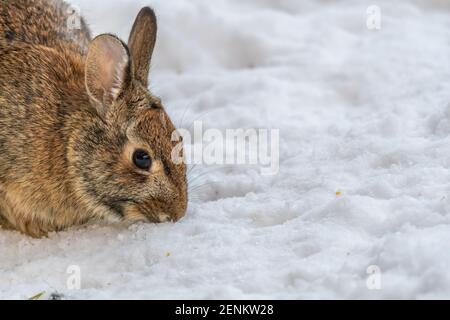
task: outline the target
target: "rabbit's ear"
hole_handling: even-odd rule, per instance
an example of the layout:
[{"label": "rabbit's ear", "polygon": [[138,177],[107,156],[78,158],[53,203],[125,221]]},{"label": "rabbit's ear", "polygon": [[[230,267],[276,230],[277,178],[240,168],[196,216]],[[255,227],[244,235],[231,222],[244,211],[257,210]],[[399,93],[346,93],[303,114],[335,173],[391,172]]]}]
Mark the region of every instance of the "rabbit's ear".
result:
[{"label": "rabbit's ear", "polygon": [[129,38],[128,45],[131,54],[134,67],[134,73],[137,80],[139,80],[146,88],[148,85],[148,79],[151,59],[155,45],[157,34],[157,20],[154,11],[148,7],[144,7],[139,13],[134,24]]},{"label": "rabbit's ear", "polygon": [[111,105],[125,88],[131,78],[130,61],[130,57],[127,47],[121,40],[114,36],[105,34],[97,37],[91,42],[86,60],[85,81],[87,91],[92,100],[96,103],[100,115],[104,115]]}]

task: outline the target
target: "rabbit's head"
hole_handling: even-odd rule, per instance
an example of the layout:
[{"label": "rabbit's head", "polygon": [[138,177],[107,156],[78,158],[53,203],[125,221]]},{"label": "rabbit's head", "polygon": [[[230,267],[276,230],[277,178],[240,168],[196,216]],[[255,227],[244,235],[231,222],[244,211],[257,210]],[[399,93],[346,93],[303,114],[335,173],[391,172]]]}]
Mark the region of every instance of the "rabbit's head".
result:
[{"label": "rabbit's head", "polygon": [[106,215],[111,215],[126,221],[144,221],[155,222],[176,221],[185,215],[187,204],[187,192],[186,169],[184,163],[173,161],[173,154],[182,155],[182,148],[175,152],[180,143],[172,139],[176,134],[176,129],[162,106],[161,100],[148,91],[148,77],[151,59],[156,39],[157,27],[155,13],[149,8],[144,8],[139,14],[134,25],[127,45],[115,36],[106,34],[96,37],[92,42],[86,59],[85,82],[93,112],[93,123],[80,123],[69,143],[69,160],[75,182],[75,189],[84,200],[88,198],[92,208]]}]

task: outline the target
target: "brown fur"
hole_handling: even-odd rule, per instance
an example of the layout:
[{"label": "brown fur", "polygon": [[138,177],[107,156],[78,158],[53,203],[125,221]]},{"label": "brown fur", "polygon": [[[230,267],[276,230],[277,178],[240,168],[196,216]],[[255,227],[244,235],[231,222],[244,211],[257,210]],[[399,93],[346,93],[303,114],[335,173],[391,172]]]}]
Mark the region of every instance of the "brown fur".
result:
[{"label": "brown fur", "polygon": [[[158,99],[147,90],[147,82],[150,60],[156,38],[156,19],[151,9],[144,8],[136,20],[128,46],[112,35],[102,35],[91,41],[86,25],[82,22],[82,29],[75,32],[67,29],[65,13],[67,8],[63,2],[54,0],[0,0],[0,225],[8,229],[15,229],[32,236],[38,237],[95,219],[161,222],[180,219],[185,213],[187,205],[186,169],[184,165],[175,165],[171,160],[171,152],[175,145],[171,140],[174,127]],[[145,149],[152,156],[153,164],[150,172],[142,172],[132,163],[132,153],[138,149]]]}]

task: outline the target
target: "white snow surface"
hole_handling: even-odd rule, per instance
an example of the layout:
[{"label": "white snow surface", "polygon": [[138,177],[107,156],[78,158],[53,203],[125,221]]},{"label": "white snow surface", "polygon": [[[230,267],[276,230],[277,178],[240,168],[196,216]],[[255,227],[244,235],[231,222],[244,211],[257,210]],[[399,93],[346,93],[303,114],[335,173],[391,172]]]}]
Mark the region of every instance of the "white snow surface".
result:
[{"label": "white snow surface", "polygon": [[[450,298],[450,2],[443,0],[392,1],[268,0],[111,0],[105,1],[73,0],[96,33],[116,33],[126,41],[136,14],[143,5],[152,5],[159,18],[159,34],[151,76],[151,90],[162,98],[167,109],[176,124],[188,129],[196,119],[201,119],[207,129],[264,128],[280,129],[280,172],[273,176],[262,176],[256,167],[230,166],[220,168],[196,167],[189,176],[195,180],[188,215],[177,224],[95,225],[77,228],[36,240],[14,232],[0,231],[0,298],[26,299],[40,292],[59,293],[70,299],[390,299]],[[374,3],[382,9],[381,31],[370,31],[366,26],[366,9]],[[68,266],[80,266],[82,288],[72,291],[67,288]],[[369,290],[367,268],[373,264],[381,270],[381,290]]]}]

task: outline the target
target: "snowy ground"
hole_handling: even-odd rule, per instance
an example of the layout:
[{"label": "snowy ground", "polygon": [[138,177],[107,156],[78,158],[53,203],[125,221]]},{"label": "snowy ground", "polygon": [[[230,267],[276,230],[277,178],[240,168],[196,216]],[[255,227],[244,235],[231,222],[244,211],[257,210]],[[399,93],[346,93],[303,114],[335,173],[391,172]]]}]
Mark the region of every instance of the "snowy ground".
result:
[{"label": "snowy ground", "polygon": [[[262,177],[257,169],[239,166],[210,171],[207,167],[196,168],[192,174],[202,186],[193,192],[188,216],[176,225],[92,226],[53,235],[48,239],[34,240],[13,232],[0,231],[0,298],[24,299],[43,291],[63,293],[66,298],[160,298],[257,298],[450,298],[450,2],[445,0],[398,1],[380,0],[363,1],[289,0],[183,0],[177,1],[149,0],[107,1],[75,0],[96,32],[114,32],[126,39],[135,15],[143,3],[152,5],[159,15],[160,31],[152,77],[152,90],[163,98],[170,114],[187,129],[199,117],[208,128],[277,128],[281,130],[281,155],[280,172],[277,176]],[[366,8],[374,3],[382,9],[382,30],[373,32],[366,28]],[[67,268],[72,265],[81,267],[81,290],[67,290]],[[381,271],[381,290],[369,290],[366,284],[367,267],[377,265]]]}]

